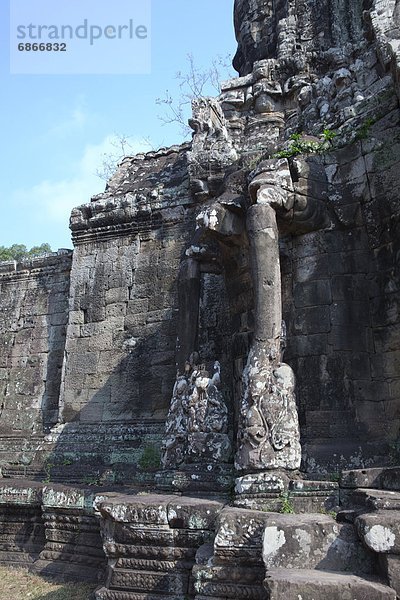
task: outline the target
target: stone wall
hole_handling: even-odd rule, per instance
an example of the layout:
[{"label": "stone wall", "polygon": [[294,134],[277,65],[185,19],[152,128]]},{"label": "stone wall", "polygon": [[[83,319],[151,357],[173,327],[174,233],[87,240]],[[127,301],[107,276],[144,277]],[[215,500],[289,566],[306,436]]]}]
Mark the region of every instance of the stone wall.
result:
[{"label": "stone wall", "polygon": [[61,423],[53,441],[52,455],[59,466],[63,459],[72,462],[66,468],[77,481],[89,473],[92,479],[131,482],[139,462],[143,469],[158,466],[163,432],[176,372],[175,357],[177,322],[177,287],[179,264],[191,226],[191,200],[188,188],[186,157],[187,148],[182,146],[125,159],[104,193],[94,198],[91,203],[74,209],[70,220],[75,247],[71,272],[70,305],[63,383],[60,397]]},{"label": "stone wall", "polygon": [[[18,265],[2,264],[0,272],[1,297],[0,394],[4,399],[0,421],[0,454],[7,473],[80,481],[133,480],[139,469],[146,483],[146,467],[156,468],[176,374],[193,351],[198,351],[203,370],[216,360],[220,363],[222,391],[228,411],[228,432],[231,442],[236,438],[243,395],[243,375],[262,312],[268,313],[268,302],[260,303],[251,262],[251,233],[246,220],[252,209],[272,201],[258,195],[261,188],[284,186],[272,200],[278,223],[284,328],[275,335],[281,355],[295,371],[304,468],[307,472],[335,472],[344,467],[387,463],[397,458],[400,426],[400,351],[398,301],[398,150],[399,140],[398,71],[396,54],[397,16],[393,2],[371,4],[362,20],[361,2],[314,2],[235,0],[235,23],[239,47],[235,62],[241,76],[223,84],[217,99],[195,99],[191,124],[194,130],[192,143],[125,159],[103,193],[72,212],[71,229],[75,247],[70,275],[71,252]],[[291,135],[303,136],[315,149],[291,156]],[[315,152],[325,130],[335,135]],[[190,268],[197,272],[196,280],[189,277]],[[342,18],[347,9],[355,18]]]},{"label": "stone wall", "polygon": [[68,293],[72,251],[59,251],[58,253],[20,263],[1,263],[0,268],[0,451],[1,465],[29,465],[32,460],[32,453],[44,435],[58,420],[60,386],[68,315]]},{"label": "stone wall", "polygon": [[[355,2],[315,2],[235,0],[235,25],[239,48],[234,62],[242,77],[224,83],[219,98],[195,105],[191,176],[202,182],[201,198],[209,211],[224,208],[244,218],[252,202],[267,203],[267,197],[257,200],[251,189],[253,179],[268,190],[273,183],[274,156],[286,157],[291,180],[280,197],[271,197],[279,224],[283,315],[287,332],[285,359],[295,370],[304,467],[305,471],[332,473],[348,465],[356,466],[389,463],[397,460],[400,427],[399,368],[398,272],[396,255],[399,214],[398,187],[398,136],[399,120],[397,39],[399,22],[394,2],[375,2],[368,6]],[[254,328],[254,292],[249,279],[242,302],[237,303],[234,284],[228,295],[234,320],[232,356],[235,367],[235,407],[240,401],[242,372]],[[224,264],[227,281],[232,282],[237,252],[232,244]],[[248,254],[243,242],[244,279],[249,276]],[[291,154],[294,134],[303,146],[303,151]],[[210,176],[205,168],[207,155],[214,169]],[[324,130],[334,136],[323,143]],[[245,343],[236,356],[238,338]],[[285,195],[287,204],[279,205]]]},{"label": "stone wall", "polygon": [[[234,61],[242,77],[223,83],[220,97],[193,101],[192,143],[124,159],[103,193],[72,212],[70,223],[75,251],[59,254],[20,265],[0,264],[0,458],[5,477],[0,488],[0,561],[26,565],[41,573],[100,582],[95,598],[115,600],[135,597],[216,599],[227,598],[337,597],[350,592],[355,597],[393,600],[399,592],[399,467],[388,466],[399,460],[400,428],[399,220],[399,12],[396,0],[322,0],[235,0],[235,20],[239,49]],[[9,479],[12,474],[36,477],[42,483]],[[54,485],[54,480],[96,487]],[[380,575],[393,589],[374,579]]]},{"label": "stone wall", "polygon": [[180,259],[188,233],[187,207],[190,203],[185,170],[185,151],[171,149],[154,157],[148,155],[125,161],[116,181],[111,181],[105,194],[73,212],[71,222],[75,245],[71,282],[67,350],[62,398],[63,420],[87,423],[127,422],[133,418],[154,419],[166,418],[175,372],[175,352],[177,321],[177,276]]},{"label": "stone wall", "polygon": [[392,451],[399,434],[399,363],[398,270],[394,256],[399,215],[399,205],[396,195],[396,180],[399,113],[397,107],[397,97],[392,93],[381,107],[386,114],[373,125],[367,138],[326,157],[326,171],[331,177],[326,198],[332,207],[333,225],[329,231],[310,233],[286,241],[284,263],[285,275],[285,317],[289,328],[287,359],[294,367],[298,380],[298,396],[307,471],[316,467],[312,460],[326,461],[335,471],[335,463],[343,468],[348,464],[360,465],[360,460],[397,460],[395,451],[388,457],[388,440]]}]

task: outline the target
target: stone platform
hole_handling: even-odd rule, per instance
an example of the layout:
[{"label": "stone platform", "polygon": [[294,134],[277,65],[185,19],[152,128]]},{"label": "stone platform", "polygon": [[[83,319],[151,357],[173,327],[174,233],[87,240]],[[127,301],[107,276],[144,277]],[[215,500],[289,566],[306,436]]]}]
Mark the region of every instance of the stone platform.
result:
[{"label": "stone platform", "polygon": [[88,488],[68,487],[57,484],[46,484],[19,479],[19,480],[1,479],[0,484],[0,563],[12,566],[24,566],[39,574],[56,577],[61,580],[99,582],[103,579],[106,565],[105,555],[103,551],[99,517],[95,512],[93,507],[94,497],[101,495],[101,491]]},{"label": "stone platform", "polygon": [[[295,514],[285,512],[286,505],[278,512],[255,510],[229,505],[226,495],[206,497],[199,490],[196,497],[170,493],[151,493],[125,489],[71,486],[2,478],[0,482],[0,563],[15,566],[24,566],[39,574],[74,581],[82,580],[99,583],[95,600],[219,600],[224,599],[263,600],[266,596],[278,600],[312,596],[316,600],[344,600],[350,593],[351,600],[394,600],[399,591],[399,512],[396,505],[398,492],[390,489],[354,488],[354,498],[368,498],[363,508],[358,503],[343,510],[336,521],[330,514],[299,512]],[[329,482],[310,482],[294,479],[287,482],[286,489],[296,488],[303,493],[320,493],[323,486],[329,492]],[[352,474],[354,484],[371,484],[374,473],[362,472]],[[243,491],[246,483],[255,484],[252,477],[241,477],[237,491]],[[392,503],[374,504],[371,499],[380,501],[393,493]]]},{"label": "stone platform", "polygon": [[347,573],[327,572],[318,572],[310,570],[275,569],[268,572],[265,585],[269,600],[299,600],[300,598],[316,600],[397,600],[395,591],[376,581],[370,581]]},{"label": "stone platform", "polygon": [[212,542],[216,518],[223,508],[224,502],[173,496],[146,494],[133,497],[122,496],[116,497],[110,495],[100,501],[98,509],[103,519],[104,548],[108,558],[106,585],[96,592],[96,600],[138,600],[142,598],[167,599],[176,600],[193,596],[192,569],[196,561],[196,552],[204,545]]}]

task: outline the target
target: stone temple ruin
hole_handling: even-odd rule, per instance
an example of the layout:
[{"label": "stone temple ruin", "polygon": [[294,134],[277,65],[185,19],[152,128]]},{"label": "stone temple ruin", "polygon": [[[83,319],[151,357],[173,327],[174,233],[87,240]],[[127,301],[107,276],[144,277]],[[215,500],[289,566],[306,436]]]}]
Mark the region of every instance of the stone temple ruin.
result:
[{"label": "stone temple ruin", "polygon": [[223,84],[220,97],[196,99],[193,104],[193,142],[125,159],[103,193],[73,211],[70,224],[75,249],[17,264],[0,264],[0,515],[0,563],[29,566],[34,572],[97,582],[96,600],[264,600],[393,600],[400,597],[400,355],[400,2],[396,0],[236,0],[234,10],[238,49],[233,63],[240,76]]}]

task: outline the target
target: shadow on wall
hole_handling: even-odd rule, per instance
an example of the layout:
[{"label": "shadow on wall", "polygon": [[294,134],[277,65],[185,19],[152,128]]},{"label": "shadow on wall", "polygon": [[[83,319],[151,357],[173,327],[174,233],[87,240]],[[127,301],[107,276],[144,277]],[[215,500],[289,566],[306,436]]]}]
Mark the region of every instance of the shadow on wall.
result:
[{"label": "shadow on wall", "polygon": [[60,252],[33,259],[19,264],[2,264],[0,334],[0,460],[5,476],[23,475],[44,435],[57,420],[61,373],[64,351],[68,304],[69,275],[71,263],[71,251]]},{"label": "shadow on wall", "polygon": [[[398,400],[390,396],[388,381],[390,375],[381,351],[399,349],[395,341],[388,340],[389,336],[396,337],[394,321],[387,327],[390,318],[387,299],[388,281],[394,286],[395,279],[389,254],[384,248],[375,253],[371,231],[379,225],[387,235],[386,228],[370,213],[364,197],[364,186],[354,183],[350,176],[359,148],[355,145],[336,150],[334,158],[338,168],[335,178],[321,190],[321,176],[311,170],[308,176],[307,195],[314,198],[322,198],[326,204],[332,223],[330,227],[294,236],[286,246],[286,255],[282,261],[285,319],[288,323],[288,338],[287,361],[294,368],[297,378],[298,404],[304,454],[303,469],[309,472],[336,472],[342,469],[388,464],[394,458],[391,454],[391,445],[398,435],[399,421]],[[395,352],[386,355],[392,361]]]},{"label": "shadow on wall", "polygon": [[68,290],[61,291],[57,284],[50,288],[50,292],[48,298],[47,321],[48,351],[46,367],[46,371],[44,375],[45,383],[45,389],[41,401],[41,410],[43,431],[48,433],[58,420],[58,414],[62,372],[68,316]]},{"label": "shadow on wall", "polygon": [[[142,488],[153,483],[154,473],[159,467],[162,442],[176,374],[176,342],[179,314],[173,304],[172,308],[130,314],[119,330],[113,330],[112,319],[92,322],[87,325],[70,326],[64,378],[66,388],[61,391],[61,424],[56,425],[48,435],[42,453],[37,453],[38,478],[47,481],[59,481],[86,484],[125,484]],[[229,364],[230,325],[226,306],[221,312],[221,296],[225,296],[223,276],[205,273],[201,278],[198,348],[203,362],[214,362],[217,358],[222,361],[223,383],[228,392],[232,375]],[[227,405],[232,406],[231,394],[227,394]],[[110,373],[110,363],[116,364],[119,359],[117,366]],[[93,337],[80,337],[91,332]],[[78,337],[73,339],[74,331]]]},{"label": "shadow on wall", "polygon": [[[36,478],[45,482],[56,481],[86,485],[121,484],[141,487],[152,484],[155,471],[159,468],[162,442],[169,404],[175,378],[174,349],[157,352],[162,327],[173,325],[169,322],[164,324],[151,335],[130,345],[129,353],[105,379],[101,389],[69,389],[65,391],[61,417],[64,423],[56,425],[48,435],[42,452],[38,452],[35,461],[38,467]],[[100,383],[103,377],[101,373],[97,375]]]}]

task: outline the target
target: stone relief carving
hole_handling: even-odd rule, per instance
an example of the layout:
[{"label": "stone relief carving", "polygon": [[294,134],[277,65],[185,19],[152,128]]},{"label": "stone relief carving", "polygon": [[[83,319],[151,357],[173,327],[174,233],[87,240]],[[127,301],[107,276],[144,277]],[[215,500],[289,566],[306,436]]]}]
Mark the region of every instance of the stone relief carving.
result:
[{"label": "stone relief carving", "polygon": [[[204,202],[197,213],[195,233],[181,266],[179,286],[182,315],[178,339],[178,372],[167,425],[163,465],[171,467],[204,459],[216,461],[229,455],[229,442],[227,436],[227,412],[219,387],[219,363],[215,362],[211,378],[194,352],[187,363],[184,359],[196,345],[199,293],[201,264],[218,259],[218,248],[212,248],[212,240],[233,240],[238,245],[246,235],[250,250],[250,268],[254,291],[254,340],[243,375],[243,392],[239,414],[235,465],[238,470],[257,471],[272,469],[295,469],[300,466],[301,452],[295,394],[295,379],[292,369],[282,361],[283,338],[278,219],[287,228],[302,232],[317,229],[328,224],[325,205],[318,199],[304,194],[293,181],[288,161],[284,159],[271,159],[261,162],[253,173],[247,192],[243,190],[244,180],[236,173],[226,178],[221,194]],[[299,159],[295,170],[298,177],[310,171]]]},{"label": "stone relief carving", "polygon": [[[324,23],[306,7],[303,20],[296,19],[294,2],[287,2],[288,16],[279,21],[276,8],[269,2],[249,8],[243,0],[236,0],[236,13],[257,11],[262,16],[256,47],[247,45],[248,31],[243,24],[236,23],[239,46],[236,62],[243,77],[223,84],[220,98],[195,101],[191,125],[195,131],[192,148],[188,155],[191,186],[194,199],[201,204],[197,212],[196,231],[182,263],[180,283],[180,301],[185,327],[179,327],[178,366],[182,370],[183,362],[196,345],[195,327],[188,328],[188,322],[197,323],[196,305],[199,292],[199,274],[211,254],[223,271],[223,260],[218,254],[218,244],[246,244],[249,249],[250,270],[254,299],[254,337],[243,374],[243,390],[239,412],[235,466],[240,471],[259,471],[271,469],[297,469],[300,465],[301,453],[295,395],[295,379],[292,369],[283,362],[282,315],[279,238],[282,233],[298,235],[330,227],[333,221],[327,210],[326,175],[320,157],[275,158],[277,151],[284,148],[284,139],[305,124],[314,123],[317,136],[326,126],[339,127],[350,115],[348,105],[362,101],[356,71],[347,68],[347,43],[363,44],[359,19],[345,27],[344,46],[333,47],[341,14],[330,15],[327,1],[315,8],[318,14],[329,14],[329,22]],[[316,33],[315,40],[298,42],[311,18]],[[190,407],[186,399],[187,413],[184,428],[193,435],[197,424],[189,413]],[[194,395],[193,381],[181,373],[176,385],[192,387],[188,395]],[[202,419],[201,392],[197,391],[196,419]],[[178,399],[174,392],[172,409]]]},{"label": "stone relief carving", "polygon": [[185,365],[185,371],[183,375],[178,374],[174,388],[167,422],[162,461],[164,467],[175,467],[188,462],[226,462],[229,457],[231,450],[228,434],[228,411],[221,392],[220,363],[216,360],[212,366],[212,373],[207,369],[205,364],[198,364],[199,358],[198,353],[193,353]]},{"label": "stone relief carving", "polygon": [[235,460],[235,465],[238,470],[259,470],[283,468],[288,469],[296,469],[300,466],[301,452],[299,441],[299,429],[294,389],[296,384],[293,370],[286,364],[279,361],[279,353],[276,348],[271,348],[269,353],[263,345],[255,344],[251,350],[248,359],[243,375],[243,396],[241,405],[238,435],[238,448]]},{"label": "stone relief carving", "polygon": [[293,206],[293,188],[287,161],[267,161],[264,170],[250,187],[251,197],[256,201],[248,210],[246,223],[250,246],[251,270],[254,288],[255,310],[254,340],[243,375],[243,394],[241,404],[238,431],[238,447],[234,464],[238,470],[262,470],[279,468],[294,469],[300,467],[301,451],[299,440],[299,428],[294,391],[295,381],[292,369],[281,360],[282,312],[279,237],[276,215],[277,210],[289,211]]}]

